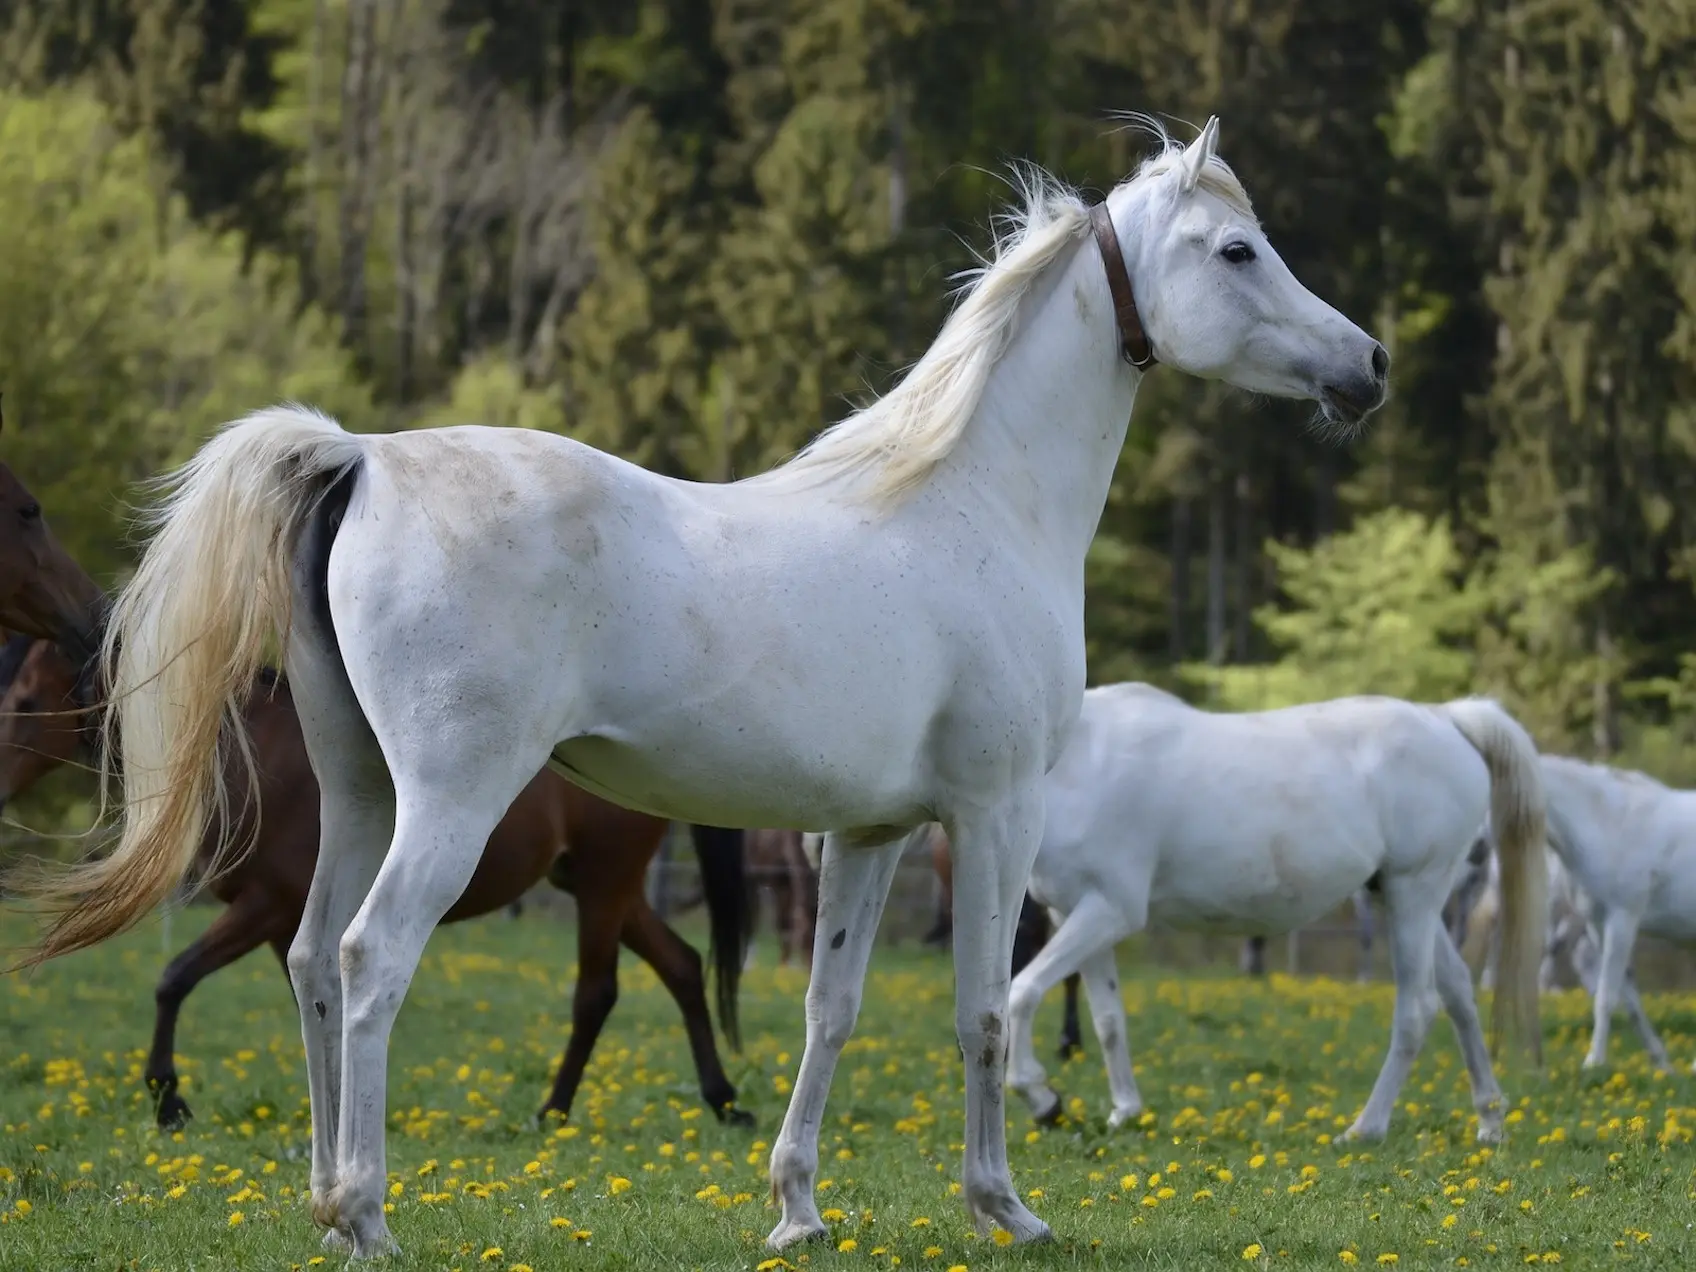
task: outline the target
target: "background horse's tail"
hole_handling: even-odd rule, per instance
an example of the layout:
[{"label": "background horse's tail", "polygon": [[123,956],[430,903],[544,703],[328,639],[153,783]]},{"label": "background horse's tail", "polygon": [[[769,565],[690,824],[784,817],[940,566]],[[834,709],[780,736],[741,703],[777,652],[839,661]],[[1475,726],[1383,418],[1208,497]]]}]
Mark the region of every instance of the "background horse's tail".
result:
[{"label": "background horse's tail", "polygon": [[[108,756],[116,749],[123,793],[121,838],[110,855],[66,869],[38,868],[24,884],[53,918],[27,965],[87,947],[130,927],[168,896],[192,864],[209,816],[227,813],[222,747],[235,743],[251,780],[253,764],[239,703],[271,647],[289,631],[292,556],[301,527],[326,491],[361,464],[367,443],[325,416],[300,407],[274,407],[227,425],[184,466],[158,483],[169,494],[145,520],[156,530],[135,574],[113,606],[101,653],[110,694],[105,722]],[[228,855],[221,846],[212,870]]]},{"label": "background horse's tail", "polygon": [[1541,1063],[1538,975],[1543,953],[1547,919],[1546,804],[1536,747],[1524,729],[1494,701],[1470,697],[1439,708],[1485,760],[1491,779],[1490,827],[1500,866],[1501,911],[1500,946],[1492,1020],[1492,1048],[1498,1046],[1504,1027],[1523,1038],[1536,1062]]},{"label": "background horse's tail", "polygon": [[739,1021],[739,984],[747,947],[752,934],[755,911],[745,872],[743,830],[693,825],[690,832],[701,870],[702,890],[709,917],[710,939],[709,959],[714,970],[716,1004],[720,1027],[733,1049],[739,1053],[742,1046]]}]

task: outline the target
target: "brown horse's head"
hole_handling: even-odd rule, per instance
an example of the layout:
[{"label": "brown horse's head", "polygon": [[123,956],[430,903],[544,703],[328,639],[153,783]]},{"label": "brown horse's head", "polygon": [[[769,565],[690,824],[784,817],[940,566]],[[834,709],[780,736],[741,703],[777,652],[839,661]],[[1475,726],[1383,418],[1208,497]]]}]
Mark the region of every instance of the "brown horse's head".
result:
[{"label": "brown horse's head", "polygon": [[[84,709],[78,667],[50,641],[15,636],[0,655],[0,681],[15,664],[15,671],[0,698],[0,809],[54,768],[74,758],[87,731],[95,727],[96,717]],[[25,650],[19,658],[21,640]]]},{"label": "brown horse's head", "polygon": [[98,643],[98,630],[106,600],[100,588],[67,553],[47,525],[39,502],[5,464],[0,463],[0,627],[60,642],[67,651],[80,659],[93,656]]}]

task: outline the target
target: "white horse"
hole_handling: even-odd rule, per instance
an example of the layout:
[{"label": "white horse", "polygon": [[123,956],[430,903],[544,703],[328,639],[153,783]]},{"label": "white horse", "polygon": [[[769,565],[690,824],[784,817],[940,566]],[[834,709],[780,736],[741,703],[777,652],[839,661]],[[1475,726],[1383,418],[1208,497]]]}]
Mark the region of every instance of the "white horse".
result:
[{"label": "white horse", "polygon": [[1381,1138],[1440,1000],[1454,1024],[1472,1084],[1480,1141],[1499,1140],[1505,1113],[1478,1020],[1469,972],[1441,922],[1441,910],[1487,816],[1496,828],[1507,886],[1504,980],[1509,992],[1496,998],[1536,1049],[1536,964],[1542,948],[1544,806],[1534,747],[1524,730],[1494,703],[1476,698],[1433,706],[1363,696],[1252,714],[1215,714],[1197,709],[1150,685],[1122,684],[1089,690],[1072,737],[1047,780],[1047,821],[1029,887],[1053,911],[1059,930],[1012,984],[1010,1082],[1040,1118],[1053,1118],[1061,1105],[1031,1047],[1030,1022],[1043,995],[1073,970],[1081,972],[1107,1068],[1116,1127],[1143,1110],[1129,1056],[1114,947],[1146,926],[1237,935],[1285,933],[1322,917],[1370,879],[1383,896],[1397,993],[1389,1055],[1350,1137]]},{"label": "white horse", "polygon": [[1022,1241],[1049,1235],[1013,1189],[1006,1155],[1003,1081],[1010,951],[1015,919],[1042,827],[1044,778],[1075,721],[1085,683],[1083,567],[1148,361],[1270,395],[1315,400],[1332,423],[1353,426],[1385,398],[1388,358],[1380,344],[1299,284],[1266,240],[1208,125],[1188,148],[1168,142],[1096,211],[1046,177],[1030,180],[1027,204],[918,364],[885,397],[824,433],[784,467],[731,485],[672,481],[558,435],[471,427],[360,436],[304,409],[269,409],[226,428],[180,471],[135,578],[117,601],[108,645],[127,811],[120,846],[57,889],[63,909],[43,952],[84,945],[146,913],[182,871],[222,786],[218,733],[269,645],[280,633],[322,799],[322,853],[289,963],[301,1010],[313,1119],[312,1208],[330,1243],[366,1257],[393,1249],[385,1218],[384,1080],[389,1032],[430,931],[469,879],[489,832],[525,782],[549,759],[576,783],[628,807],[712,825],[827,829],[803,1057],[769,1170],[783,1216],[768,1240],[776,1248],[827,1232],[813,1199],[820,1128],[832,1075],[855,1021],[874,935],[905,837],[942,821],[956,853],[956,1025],[967,1071],[962,1198],[980,1227],[996,1222]]},{"label": "white horse", "polygon": [[1557,756],[1542,757],[1543,782],[1548,793],[1549,843],[1577,884],[1577,931],[1562,930],[1571,941],[1574,970],[1593,997],[1593,1037],[1583,1063],[1587,1069],[1605,1064],[1613,1011],[1625,1005],[1655,1066],[1663,1070],[1671,1068],[1665,1047],[1645,1014],[1630,972],[1633,948],[1640,931],[1682,944],[1696,942],[1696,792],[1672,789],[1644,774]]}]

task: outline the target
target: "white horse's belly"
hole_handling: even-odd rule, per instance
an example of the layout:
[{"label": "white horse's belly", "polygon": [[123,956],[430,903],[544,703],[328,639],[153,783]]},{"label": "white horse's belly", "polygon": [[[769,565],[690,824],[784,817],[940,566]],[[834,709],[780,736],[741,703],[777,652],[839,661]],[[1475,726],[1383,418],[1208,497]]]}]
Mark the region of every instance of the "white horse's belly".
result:
[{"label": "white horse's belly", "polygon": [[1358,843],[1331,835],[1316,823],[1300,830],[1301,823],[1229,842],[1210,842],[1199,835],[1179,834],[1165,837],[1150,891],[1149,927],[1234,934],[1277,934],[1317,921],[1341,905],[1370,878],[1384,857],[1383,845],[1356,819],[1345,819],[1363,832]]},{"label": "white horse's belly", "polygon": [[1683,943],[1696,943],[1696,854],[1674,854],[1657,873],[1657,885],[1649,890],[1647,908],[1643,916],[1641,930],[1661,939]]}]

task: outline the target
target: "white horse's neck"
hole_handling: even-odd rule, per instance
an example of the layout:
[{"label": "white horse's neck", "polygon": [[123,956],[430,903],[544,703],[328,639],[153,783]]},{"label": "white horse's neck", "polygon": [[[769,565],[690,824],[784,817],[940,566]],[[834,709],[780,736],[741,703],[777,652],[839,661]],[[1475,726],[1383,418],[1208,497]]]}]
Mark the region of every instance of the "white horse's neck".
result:
[{"label": "white horse's neck", "polygon": [[[1003,506],[1028,541],[1064,571],[1078,571],[1097,528],[1124,439],[1141,374],[1121,360],[1119,335],[1103,263],[1093,238],[1086,232],[1070,247],[1024,301],[1015,332],[992,372],[975,414],[960,441],[933,478],[936,493],[949,500],[962,496]],[[1137,244],[1128,239],[1122,244],[1126,261],[1137,260]]]}]

